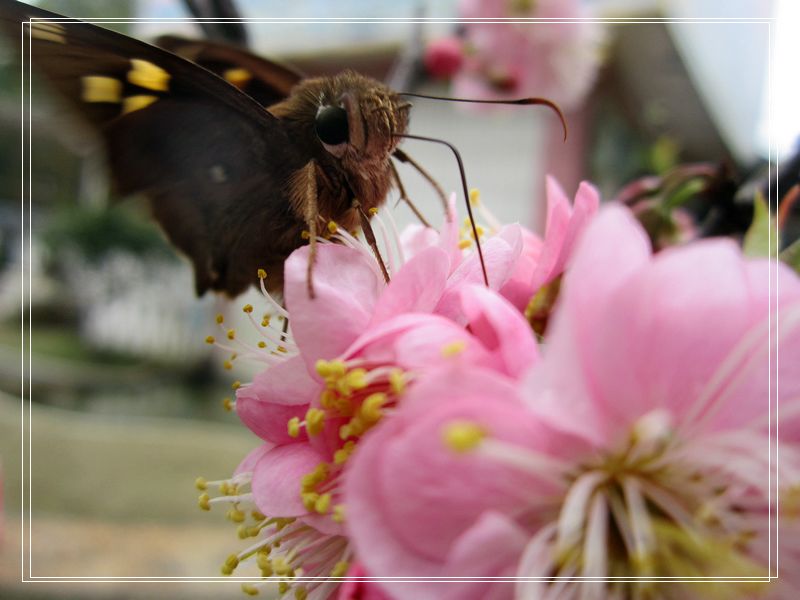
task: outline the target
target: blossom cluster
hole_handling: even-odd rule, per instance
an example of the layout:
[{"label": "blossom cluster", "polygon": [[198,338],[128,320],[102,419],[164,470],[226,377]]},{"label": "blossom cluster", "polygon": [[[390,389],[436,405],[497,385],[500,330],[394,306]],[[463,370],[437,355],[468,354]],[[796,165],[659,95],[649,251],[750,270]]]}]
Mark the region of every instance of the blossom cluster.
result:
[{"label": "blossom cluster", "polygon": [[653,253],[645,232],[628,209],[612,203],[600,209],[597,190],[584,182],[572,204],[552,178],[547,185],[548,214],[544,239],[517,225],[501,226],[473,195],[486,229],[478,231],[489,281],[485,286],[474,241],[451,212],[440,231],[415,225],[396,236],[390,219],[373,218],[384,239],[383,259],[391,276],[388,284],[370,248],[348,232],[335,231],[333,243],[319,242],[313,269],[315,295],[307,293],[309,247],[298,249],[285,264],[285,309],[271,300],[287,327],[252,319],[264,338],[253,351],[267,364],[263,371],[236,392],[235,409],[242,422],[264,441],[223,482],[198,481],[201,507],[223,504],[249,546],[226,560],[222,572],[229,575],[248,562],[262,574],[242,586],[247,594],[275,584],[282,598],[398,599],[455,598],[599,598],[795,597],[800,589],[800,372],[800,281],[791,270],[766,259],[747,259],[732,239],[703,240]]}]

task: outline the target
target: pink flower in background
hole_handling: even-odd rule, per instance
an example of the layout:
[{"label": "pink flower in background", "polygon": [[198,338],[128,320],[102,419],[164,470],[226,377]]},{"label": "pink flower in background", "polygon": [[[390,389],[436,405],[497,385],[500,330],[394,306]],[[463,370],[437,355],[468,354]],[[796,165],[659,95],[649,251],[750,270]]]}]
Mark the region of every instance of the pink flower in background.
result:
[{"label": "pink flower in background", "polygon": [[445,79],[452,77],[461,67],[463,63],[463,44],[458,38],[452,37],[446,37],[433,41],[427,47],[423,59],[425,67],[430,74],[436,78]]},{"label": "pink flower in background", "polygon": [[[545,97],[557,103],[566,111],[576,108],[582,101],[594,81],[600,61],[600,50],[603,36],[600,24],[585,21],[524,23],[504,22],[463,22],[465,56],[464,65],[454,79],[454,96],[491,99],[525,96]],[[579,18],[588,16],[579,0],[461,0],[460,13],[463,18],[481,19],[502,17],[513,18]]]},{"label": "pink flower in background", "polygon": [[[349,534],[366,570],[377,576],[491,576],[510,572],[523,577],[582,576],[765,577],[769,550],[770,513],[782,509],[781,557],[782,581],[768,590],[783,598],[797,597],[800,560],[796,498],[800,483],[800,337],[800,280],[787,269],[744,258],[731,241],[700,242],[652,256],[645,234],[628,212],[615,206],[604,210],[583,235],[565,280],[544,356],[522,385],[496,372],[457,368],[432,374],[413,388],[391,420],[366,436],[353,456],[345,487]],[[632,595],[640,584],[523,581],[515,592],[521,598]],[[777,486],[774,448],[777,407],[772,406],[773,429],[768,428],[769,389],[776,390],[781,419],[781,476]],[[512,597],[514,589],[474,587],[451,588],[452,598]],[[431,586],[383,584],[397,598],[442,598]],[[715,590],[727,597],[753,597],[754,587],[733,583]],[[780,322],[769,297],[769,282],[780,276]],[[711,590],[698,583],[675,592],[686,598],[706,597]],[[769,361],[769,351],[780,352],[780,364]]]}]

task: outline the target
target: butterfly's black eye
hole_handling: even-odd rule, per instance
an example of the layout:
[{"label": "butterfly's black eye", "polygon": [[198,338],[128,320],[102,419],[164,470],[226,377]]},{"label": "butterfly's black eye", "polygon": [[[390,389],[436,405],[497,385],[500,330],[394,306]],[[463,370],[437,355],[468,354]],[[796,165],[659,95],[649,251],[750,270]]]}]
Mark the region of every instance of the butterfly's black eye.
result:
[{"label": "butterfly's black eye", "polygon": [[323,106],[318,111],[315,120],[315,127],[318,138],[326,145],[335,146],[348,141],[349,135],[349,131],[347,113],[344,108],[336,106]]}]

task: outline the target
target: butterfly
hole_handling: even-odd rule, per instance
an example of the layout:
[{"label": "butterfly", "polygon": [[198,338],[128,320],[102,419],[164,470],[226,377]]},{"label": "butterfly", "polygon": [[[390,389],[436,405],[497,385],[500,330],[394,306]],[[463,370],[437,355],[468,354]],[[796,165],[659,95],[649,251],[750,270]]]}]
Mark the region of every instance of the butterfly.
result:
[{"label": "butterfly", "polygon": [[79,20],[69,19],[16,1],[2,0],[0,15],[9,32],[20,30],[20,23],[28,21],[23,34],[30,37],[31,63],[103,138],[116,191],[123,195],[143,193],[169,240],[192,260],[197,294],[215,289],[234,297],[259,280],[259,270],[267,270],[269,289],[281,289],[283,262],[298,247],[315,239],[331,221],[350,231],[361,225],[371,210],[383,204],[396,175],[390,159],[408,124],[409,102],[381,83],[349,70],[332,77],[306,79],[294,70],[227,45],[165,37],[160,48]]},{"label": "butterfly", "polygon": [[[197,295],[213,289],[234,297],[269,273],[266,285],[272,292],[282,289],[284,260],[305,242],[313,246],[308,266],[308,292],[313,295],[312,267],[316,240],[331,224],[350,230],[360,226],[382,265],[369,223],[369,214],[383,203],[393,186],[423,220],[406,196],[392,159],[408,163],[433,184],[443,201],[445,197],[426,170],[397,146],[402,137],[447,143],[407,133],[411,96],[429,96],[395,91],[378,81],[349,70],[330,77],[305,78],[295,70],[225,44],[166,36],[157,40],[160,48],[88,23],[54,14],[13,0],[0,0],[0,18],[9,36],[19,35],[21,22],[30,45],[30,62],[103,138],[116,191],[122,195],[141,193],[148,198],[153,216],[176,247],[187,255],[193,265]],[[486,101],[507,104],[544,104],[556,111],[567,130],[559,107],[544,98],[529,98],[511,101]],[[462,184],[466,196],[466,179],[462,169]]]}]

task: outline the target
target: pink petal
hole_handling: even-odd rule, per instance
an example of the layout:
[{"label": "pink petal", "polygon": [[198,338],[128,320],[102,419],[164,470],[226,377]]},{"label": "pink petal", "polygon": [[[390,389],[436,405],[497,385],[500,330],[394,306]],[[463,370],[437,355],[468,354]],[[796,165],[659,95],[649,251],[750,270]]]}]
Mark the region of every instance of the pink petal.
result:
[{"label": "pink petal", "polygon": [[630,278],[625,287],[612,294],[603,318],[584,339],[584,374],[592,384],[594,400],[610,428],[631,422],[652,410],[664,408],[679,421],[683,420],[716,370],[750,325],[749,297],[740,252],[732,241],[701,241],[693,245],[666,250],[655,256],[651,264]]},{"label": "pink petal", "polygon": [[[298,440],[288,435],[287,422],[293,417],[303,417],[310,402],[318,396],[321,390],[321,385],[309,376],[305,363],[300,356],[294,356],[256,375],[252,384],[239,388],[236,395],[236,410],[240,420],[258,436],[275,444],[291,443]],[[306,437],[303,431],[300,439]]]},{"label": "pink petal", "polygon": [[[522,250],[522,236],[519,226],[511,226],[505,231],[503,236],[499,235],[494,236],[482,243],[483,254],[490,287],[496,290],[501,288],[512,274],[517,260]],[[460,313],[460,295],[459,288],[464,285],[473,283],[484,284],[483,275],[479,258],[476,251],[463,261],[448,279],[447,286],[434,312],[457,322],[463,322],[463,317]]]},{"label": "pink petal", "polygon": [[582,182],[576,195],[574,210],[570,207],[569,202],[562,189],[554,178],[547,176],[548,214],[544,246],[536,269],[531,280],[531,286],[534,292],[563,272],[568,259],[573,252],[577,239],[599,207],[599,195],[596,189],[586,182]]},{"label": "pink petal", "polygon": [[273,448],[273,445],[269,443],[264,443],[249,452],[239,464],[235,470],[234,475],[241,474],[239,473],[253,472],[257,463],[269,450]]},{"label": "pink petal", "polygon": [[[533,495],[554,493],[552,487],[532,475],[520,473],[494,460],[474,454],[457,455],[444,445],[441,438],[444,426],[455,421],[469,420],[484,428],[492,438],[527,447],[545,447],[554,441],[542,428],[538,420],[529,418],[508,380],[485,371],[458,369],[438,373],[415,384],[399,410],[386,422],[365,436],[352,458],[345,484],[345,499],[349,515],[356,515],[347,524],[357,552],[368,570],[378,576],[407,576],[424,577],[440,574],[453,543],[489,508],[503,512],[513,512]],[[524,500],[519,495],[520,485],[529,491]],[[399,588],[390,587],[392,594],[401,594]]]},{"label": "pink petal", "polygon": [[525,228],[521,228],[522,238],[522,251],[508,280],[500,289],[500,294],[508,300],[522,313],[535,293],[531,284],[533,275],[540,260],[540,256],[543,248],[543,240]]},{"label": "pink petal", "polygon": [[533,366],[538,359],[538,348],[529,324],[518,310],[499,295],[481,286],[472,285],[461,288],[461,296],[463,311],[468,321],[471,332],[481,341],[488,351],[499,355],[504,373],[517,378]]},{"label": "pink petal", "polygon": [[439,233],[434,229],[417,223],[406,226],[400,234],[400,241],[404,256],[409,260],[424,250],[437,244],[439,237]]},{"label": "pink petal", "polygon": [[309,247],[305,246],[297,250],[287,259],[285,269],[285,291],[287,307],[291,313],[292,334],[311,370],[319,358],[330,359],[337,356],[356,339],[370,321],[375,305],[384,285],[383,279],[377,271],[377,265],[371,257],[346,246],[335,244],[319,244],[313,275],[315,298],[309,298],[306,275]]},{"label": "pink petal", "polygon": [[431,247],[422,251],[403,266],[395,275],[378,300],[373,315],[372,324],[379,323],[397,314],[413,312],[428,313],[432,311],[440,299],[445,286],[449,269],[449,261],[445,252],[438,247]]},{"label": "pink petal", "polygon": [[[499,359],[494,358],[479,341],[462,327],[445,318],[435,315],[409,313],[399,315],[372,328],[344,353],[345,358],[358,358],[375,365],[394,365],[407,370],[427,370],[443,365],[451,365],[458,362],[500,369]],[[458,342],[462,343],[464,347],[454,356],[449,356],[444,351],[445,347]]]},{"label": "pink petal", "polygon": [[548,330],[545,357],[533,371],[529,379],[528,396],[535,399],[533,409],[552,424],[598,443],[605,441],[605,433],[599,430],[597,408],[591,401],[591,383],[577,368],[588,361],[586,345],[598,324],[605,319],[609,301],[615,291],[635,273],[646,265],[650,257],[649,242],[643,230],[627,210],[615,204],[602,209],[586,230],[578,244],[570,269],[564,278],[558,303]]},{"label": "pink petal", "polygon": [[276,447],[265,454],[257,464],[253,476],[251,487],[255,503],[263,514],[272,516],[289,517],[301,516],[307,513],[300,496],[302,477],[311,472],[325,459],[306,443],[296,443]]},{"label": "pink petal", "polygon": [[[487,511],[466,531],[461,535],[453,546],[444,571],[450,576],[457,577],[491,578],[496,577],[514,577],[517,563],[530,537],[528,532],[506,516],[493,511]],[[482,582],[471,581],[449,584],[442,597],[454,600],[497,600],[513,597],[514,586],[513,582]]]}]

